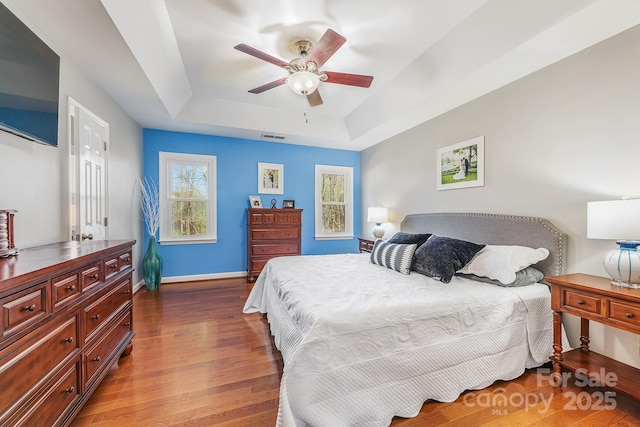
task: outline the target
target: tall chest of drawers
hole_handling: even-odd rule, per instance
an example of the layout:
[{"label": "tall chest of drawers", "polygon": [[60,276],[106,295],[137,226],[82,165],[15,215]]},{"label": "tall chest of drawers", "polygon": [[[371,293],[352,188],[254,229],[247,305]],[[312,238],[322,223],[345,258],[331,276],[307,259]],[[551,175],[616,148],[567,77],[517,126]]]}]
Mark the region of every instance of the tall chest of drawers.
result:
[{"label": "tall chest of drawers", "polygon": [[69,424],[119,357],[131,353],[133,336],[132,313],[132,252],[133,240],[116,241],[64,242],[23,250],[16,256],[0,259],[0,373],[0,426],[65,426]]},{"label": "tall chest of drawers", "polygon": [[252,283],[261,272],[268,260],[275,257],[297,255],[301,254],[302,209],[277,209],[247,208],[248,239],[247,280]]}]

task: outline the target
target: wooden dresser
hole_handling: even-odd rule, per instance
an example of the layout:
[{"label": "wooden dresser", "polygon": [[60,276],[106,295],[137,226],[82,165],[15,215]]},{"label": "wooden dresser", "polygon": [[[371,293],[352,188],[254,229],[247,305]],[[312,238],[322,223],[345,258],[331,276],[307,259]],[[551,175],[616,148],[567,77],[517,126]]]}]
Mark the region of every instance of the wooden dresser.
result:
[{"label": "wooden dresser", "polygon": [[2,312],[0,329],[0,426],[65,426],[69,424],[119,357],[131,353],[133,336],[132,313],[132,248],[134,240],[115,241],[64,242],[22,250],[16,256],[0,259],[0,305]]},{"label": "wooden dresser", "polygon": [[302,209],[281,209],[247,208],[248,224],[248,240],[247,281],[254,282],[268,260],[275,257],[301,254],[301,243]]},{"label": "wooden dresser", "polygon": [[[551,303],[554,314],[554,352],[552,358],[556,380],[560,379],[562,367],[574,371],[581,369],[583,375],[595,380],[608,387],[640,400],[640,370],[628,365],[594,352],[590,350],[589,321],[594,321],[640,335],[640,290],[614,286],[610,284],[610,279],[586,274],[569,274],[561,276],[547,277],[546,279],[551,285]],[[562,313],[575,315],[581,318],[580,347],[563,353],[561,337]]]}]

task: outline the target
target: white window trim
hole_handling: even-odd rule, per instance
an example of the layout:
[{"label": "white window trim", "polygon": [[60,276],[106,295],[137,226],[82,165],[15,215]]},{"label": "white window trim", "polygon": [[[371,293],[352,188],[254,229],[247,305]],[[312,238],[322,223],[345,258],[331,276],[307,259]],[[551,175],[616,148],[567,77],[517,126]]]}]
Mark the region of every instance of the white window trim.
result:
[{"label": "white window trim", "polygon": [[[354,206],[353,195],[354,191],[353,184],[353,167],[334,166],[324,165],[315,165],[315,240],[345,240],[354,238],[353,227],[354,229]],[[345,176],[345,223],[345,232],[337,233],[327,233],[322,231],[322,212],[321,189],[321,176],[324,174],[337,174]]]},{"label": "white window trim", "polygon": [[[159,242],[164,245],[185,244],[194,244],[217,243],[217,205],[216,201],[217,193],[217,183],[216,156],[180,153],[164,152],[159,152],[159,181],[160,203],[160,221]],[[176,237],[170,235],[171,225],[171,204],[170,193],[171,163],[190,164],[207,164],[208,169],[208,221],[207,226],[208,234],[205,236],[182,236]]]}]

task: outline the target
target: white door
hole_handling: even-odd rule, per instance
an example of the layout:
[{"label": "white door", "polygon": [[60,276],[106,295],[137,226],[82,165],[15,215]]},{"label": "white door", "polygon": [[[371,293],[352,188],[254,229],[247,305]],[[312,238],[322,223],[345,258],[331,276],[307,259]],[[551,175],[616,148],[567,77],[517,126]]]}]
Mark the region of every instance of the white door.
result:
[{"label": "white door", "polygon": [[72,116],[71,120],[74,137],[71,146],[73,172],[72,185],[72,208],[71,231],[73,240],[103,240],[108,238],[107,184],[108,124],[78,104],[69,102]]}]

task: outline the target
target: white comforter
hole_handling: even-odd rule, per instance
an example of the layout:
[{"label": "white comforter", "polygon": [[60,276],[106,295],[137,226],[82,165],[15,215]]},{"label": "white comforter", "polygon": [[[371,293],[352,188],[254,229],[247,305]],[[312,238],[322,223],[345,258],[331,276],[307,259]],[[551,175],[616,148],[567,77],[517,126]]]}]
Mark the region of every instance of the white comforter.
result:
[{"label": "white comforter", "polygon": [[549,360],[552,349],[552,321],[549,290],[545,285],[539,284],[518,288],[506,288],[456,277],[447,285],[416,273],[407,276],[370,263],[367,253],[276,258],[269,261],[249,296],[243,311],[267,313],[276,344],[282,352],[285,366],[280,389],[280,404],[277,424],[283,426],[386,426],[394,416],[415,417],[425,400],[454,401],[463,390],[484,388],[499,379],[508,380],[520,376],[526,368],[537,366]]}]

